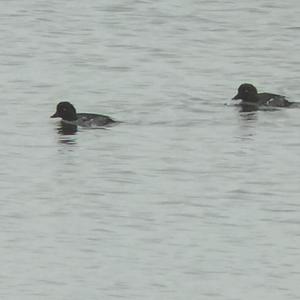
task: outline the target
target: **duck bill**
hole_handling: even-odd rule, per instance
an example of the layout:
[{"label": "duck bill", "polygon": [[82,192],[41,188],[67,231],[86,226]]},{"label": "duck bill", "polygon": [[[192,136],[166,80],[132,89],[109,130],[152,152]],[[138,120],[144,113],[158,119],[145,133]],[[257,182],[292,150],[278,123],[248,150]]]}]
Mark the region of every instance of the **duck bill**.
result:
[{"label": "duck bill", "polygon": [[51,116],[49,117],[51,118],[58,118],[59,117],[57,112],[56,112]]},{"label": "duck bill", "polygon": [[236,95],[231,99],[233,100],[237,100],[241,99],[238,93],[237,95]]}]

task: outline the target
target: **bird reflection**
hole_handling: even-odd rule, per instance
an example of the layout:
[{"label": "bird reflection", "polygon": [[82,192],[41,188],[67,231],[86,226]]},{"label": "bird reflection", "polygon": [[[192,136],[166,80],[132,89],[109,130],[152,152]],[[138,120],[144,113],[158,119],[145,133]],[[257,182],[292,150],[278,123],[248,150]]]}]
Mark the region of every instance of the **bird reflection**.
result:
[{"label": "bird reflection", "polygon": [[60,122],[60,123],[57,128],[57,132],[61,135],[75,135],[78,129],[76,125],[71,124],[67,124],[63,122]]},{"label": "bird reflection", "polygon": [[76,139],[75,136],[77,132],[77,127],[76,125],[66,124],[62,122],[60,122],[56,128],[59,135],[60,135],[59,142],[63,144],[69,144],[71,145],[76,143]]},{"label": "bird reflection", "polygon": [[251,113],[249,112],[254,112],[258,111],[259,107],[256,105],[243,103],[243,104],[241,103],[239,104],[240,108],[240,112]]},{"label": "bird reflection", "polygon": [[257,113],[256,111],[244,111],[240,110],[240,116],[242,120],[247,121],[257,121],[258,118]]}]

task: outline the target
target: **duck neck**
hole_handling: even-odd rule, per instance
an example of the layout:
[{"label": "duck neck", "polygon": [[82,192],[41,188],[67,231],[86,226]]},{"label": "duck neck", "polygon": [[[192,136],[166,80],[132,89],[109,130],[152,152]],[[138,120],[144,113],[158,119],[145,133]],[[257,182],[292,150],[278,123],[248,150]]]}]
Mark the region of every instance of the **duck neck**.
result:
[{"label": "duck neck", "polygon": [[244,100],[245,102],[254,103],[258,103],[259,101],[258,93],[253,94],[255,93],[251,94],[249,94]]},{"label": "duck neck", "polygon": [[63,120],[70,121],[76,121],[78,118],[76,112],[77,111],[67,111],[69,112],[65,112],[63,116]]}]

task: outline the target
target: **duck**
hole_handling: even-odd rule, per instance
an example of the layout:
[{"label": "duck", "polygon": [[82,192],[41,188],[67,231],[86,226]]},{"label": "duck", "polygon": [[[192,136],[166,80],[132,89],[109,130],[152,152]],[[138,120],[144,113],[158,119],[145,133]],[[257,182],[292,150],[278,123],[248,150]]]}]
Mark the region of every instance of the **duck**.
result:
[{"label": "duck", "polygon": [[77,113],[75,107],[70,102],[64,101],[63,102],[59,102],[56,107],[56,112],[50,117],[53,118],[61,118],[63,123],[76,126],[87,127],[96,127],[110,125],[114,123],[116,123],[117,122],[108,116],[99,114],[89,113]]},{"label": "duck", "polygon": [[234,100],[242,100],[240,104],[243,105],[263,106],[278,107],[287,107],[291,106],[294,102],[291,102],[287,100],[285,96],[280,95],[271,93],[264,92],[259,94],[255,86],[249,83],[244,83],[239,86],[237,95],[236,95],[231,99]]}]

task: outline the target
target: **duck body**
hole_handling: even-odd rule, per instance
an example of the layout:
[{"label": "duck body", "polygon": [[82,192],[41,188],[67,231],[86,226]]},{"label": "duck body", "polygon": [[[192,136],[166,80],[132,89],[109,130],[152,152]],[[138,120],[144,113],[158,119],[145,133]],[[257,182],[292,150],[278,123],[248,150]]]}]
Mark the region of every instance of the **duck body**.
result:
[{"label": "duck body", "polygon": [[280,95],[271,93],[264,92],[262,93],[258,93],[257,90],[252,84],[245,83],[239,86],[237,95],[233,97],[233,100],[238,100],[238,99],[242,100],[240,105],[251,105],[259,107],[259,106],[282,107],[287,107],[291,106],[294,102],[291,102],[287,100],[285,96]]},{"label": "duck body", "polygon": [[71,121],[62,119],[62,123],[63,122],[67,124],[79,126],[84,127],[96,127],[105,126],[110,124],[115,123],[115,121],[109,117],[105,115],[89,113],[79,113],[75,115],[77,115],[77,119]]},{"label": "duck body", "polygon": [[109,125],[117,122],[108,116],[99,114],[89,113],[77,113],[75,107],[69,102],[59,102],[56,108],[56,112],[50,117],[53,118],[61,118],[63,123],[72,125],[76,126],[87,127],[99,127]]}]

